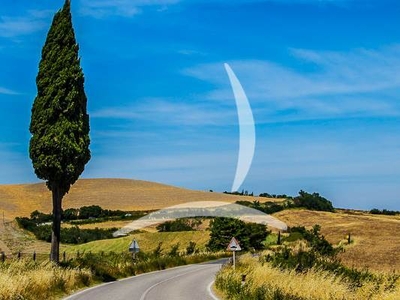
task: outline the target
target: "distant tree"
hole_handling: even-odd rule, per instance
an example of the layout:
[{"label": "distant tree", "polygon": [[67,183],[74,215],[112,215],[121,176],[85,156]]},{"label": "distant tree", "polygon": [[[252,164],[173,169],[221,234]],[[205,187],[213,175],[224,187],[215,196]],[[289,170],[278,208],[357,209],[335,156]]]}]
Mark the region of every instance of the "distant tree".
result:
[{"label": "distant tree", "polygon": [[66,0],[62,9],[55,14],[42,51],[42,55],[36,80],[37,88],[37,95],[33,103],[30,127],[31,136],[29,151],[36,175],[41,179],[46,180],[47,187],[52,191],[53,209],[53,219],[51,243],[51,261],[59,262],[60,227],[62,210],[62,199],[69,190],[71,185],[75,183],[84,169],[85,164],[90,160],[89,140],[89,117],[87,113],[87,100],[84,90],[84,77],[80,64],[80,60],[78,56],[78,49],[72,24],[70,8],[70,0]]},{"label": "distant tree", "polygon": [[79,213],[79,218],[81,219],[98,218],[103,216],[103,213],[104,211],[100,206],[96,205],[93,205],[89,206],[84,206],[80,208]]},{"label": "distant tree", "polygon": [[156,229],[160,232],[169,232],[188,231],[193,231],[194,229],[194,225],[192,226],[191,222],[187,219],[175,219],[177,220],[167,221],[161,224],[157,225]]},{"label": "distant tree", "polygon": [[78,218],[79,209],[71,208],[70,208],[63,211],[62,216],[63,220],[68,221],[73,220],[77,220]]},{"label": "distant tree", "polygon": [[293,199],[294,205],[298,207],[303,207],[312,210],[324,211],[328,211],[333,212],[334,208],[331,201],[330,201],[316,193],[311,194],[301,190],[298,196]]}]

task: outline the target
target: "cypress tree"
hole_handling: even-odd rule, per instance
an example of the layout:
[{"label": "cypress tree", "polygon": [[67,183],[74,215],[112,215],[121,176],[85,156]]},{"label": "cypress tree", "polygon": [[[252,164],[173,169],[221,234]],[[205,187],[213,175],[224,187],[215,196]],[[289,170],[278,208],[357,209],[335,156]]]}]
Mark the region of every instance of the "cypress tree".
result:
[{"label": "cypress tree", "polygon": [[53,209],[53,217],[51,251],[50,257],[52,261],[59,263],[60,224],[61,226],[62,199],[79,177],[83,171],[86,163],[90,160],[89,117],[87,113],[87,100],[84,90],[84,76],[80,64],[78,53],[79,48],[76,42],[70,10],[70,0],[66,0],[62,9],[55,14],[44,45],[36,81],[37,87],[37,95],[33,103],[30,127],[31,136],[29,151],[34,170],[38,178],[45,180],[48,188],[52,193]]}]

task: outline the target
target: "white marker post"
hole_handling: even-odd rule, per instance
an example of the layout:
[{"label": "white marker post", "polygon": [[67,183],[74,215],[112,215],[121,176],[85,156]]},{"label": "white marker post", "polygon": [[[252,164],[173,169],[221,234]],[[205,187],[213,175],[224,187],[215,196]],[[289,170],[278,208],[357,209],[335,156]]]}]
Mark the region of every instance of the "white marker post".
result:
[{"label": "white marker post", "polygon": [[238,241],[237,241],[235,237],[232,237],[232,238],[227,248],[228,251],[232,251],[233,253],[233,267],[235,270],[235,252],[237,251],[241,251],[241,248]]}]

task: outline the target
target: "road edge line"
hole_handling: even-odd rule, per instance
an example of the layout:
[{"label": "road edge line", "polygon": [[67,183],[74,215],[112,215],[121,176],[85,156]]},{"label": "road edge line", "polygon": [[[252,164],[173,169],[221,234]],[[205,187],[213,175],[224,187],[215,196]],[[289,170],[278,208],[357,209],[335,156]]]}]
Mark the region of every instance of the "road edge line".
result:
[{"label": "road edge line", "polygon": [[209,286],[208,284],[207,290],[209,294],[212,298],[212,299],[217,300],[221,300],[213,293],[212,288],[212,287],[215,282],[215,280],[211,281],[213,282],[210,282]]}]

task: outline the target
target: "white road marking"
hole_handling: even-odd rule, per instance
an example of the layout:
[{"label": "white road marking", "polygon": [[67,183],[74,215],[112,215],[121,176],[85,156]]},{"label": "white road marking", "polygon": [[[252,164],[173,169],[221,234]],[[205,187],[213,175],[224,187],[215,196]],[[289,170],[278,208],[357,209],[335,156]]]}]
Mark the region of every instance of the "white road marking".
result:
[{"label": "white road marking", "polygon": [[213,285],[215,281],[213,279],[212,283],[211,281],[207,288],[207,290],[210,296],[215,300],[221,300],[217,297],[216,297],[212,291],[212,285]]}]

